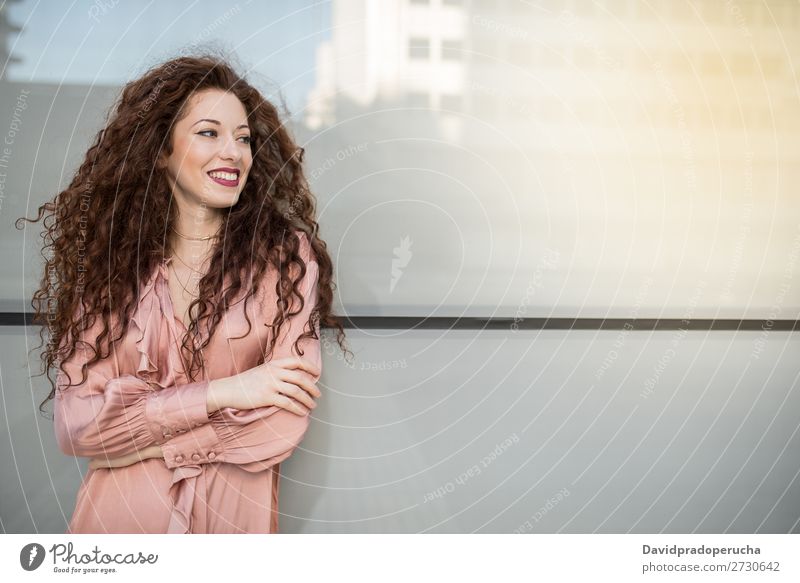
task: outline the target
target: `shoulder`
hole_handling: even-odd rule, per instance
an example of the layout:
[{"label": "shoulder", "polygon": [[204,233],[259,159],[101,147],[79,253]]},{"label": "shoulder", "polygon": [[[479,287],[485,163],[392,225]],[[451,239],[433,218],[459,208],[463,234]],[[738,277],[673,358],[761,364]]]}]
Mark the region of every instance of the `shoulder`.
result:
[{"label": "shoulder", "polygon": [[305,263],[316,262],[317,260],[309,235],[301,230],[298,229],[293,232],[299,239],[300,243],[299,248],[299,254]]},{"label": "shoulder", "polygon": [[300,230],[294,230],[295,233],[299,239],[300,243],[298,253],[305,266],[305,272],[301,277],[299,267],[295,265],[296,270],[294,277],[298,278],[302,277],[301,289],[304,297],[313,291],[318,284],[319,276],[319,266],[317,261],[317,257],[313,249],[310,237],[308,234]]},{"label": "shoulder", "polygon": [[[309,285],[309,280],[316,279],[318,271],[317,256],[313,249],[309,235],[299,229],[293,229],[292,234],[298,238],[299,244],[297,253],[302,260],[306,268],[306,274],[311,273],[311,277],[306,277],[306,283],[302,284],[305,286]],[[267,300],[272,304],[277,298],[275,290],[278,280],[278,273],[277,268],[270,263],[258,287],[258,291],[257,295],[260,300]],[[300,267],[298,263],[294,262],[288,267],[289,279],[294,280],[300,277]],[[278,245],[282,248],[293,245],[285,239]],[[283,249],[280,256],[284,256]]]}]

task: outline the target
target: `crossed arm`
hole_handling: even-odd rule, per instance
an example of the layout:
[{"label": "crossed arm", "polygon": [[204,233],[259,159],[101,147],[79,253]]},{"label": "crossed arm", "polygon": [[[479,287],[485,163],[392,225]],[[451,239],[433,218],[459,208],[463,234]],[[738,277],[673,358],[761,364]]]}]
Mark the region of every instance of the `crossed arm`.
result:
[{"label": "crossed arm", "polygon": [[151,446],[133,454],[112,459],[100,458],[93,458],[90,462],[88,468],[91,470],[105,468],[116,468],[128,466],[138,462],[153,458],[163,458],[163,451],[159,445]]},{"label": "crossed arm", "polygon": [[[153,391],[145,381],[132,375],[115,376],[112,355],[88,368],[86,382],[65,389],[64,377],[59,373],[55,402],[55,432],[60,449],[68,455],[92,458],[89,469],[122,467],[151,458],[163,458],[168,468],[199,464],[224,462],[237,464],[248,472],[262,471],[288,458],[303,438],[309,424],[309,413],[301,415],[273,406],[244,410],[216,407],[212,381],[204,380]],[[286,321],[274,349],[274,359],[292,356],[292,346],[301,333],[316,302],[318,274],[317,262],[307,261],[308,270],[301,286],[305,302],[303,311]],[[305,356],[321,372],[320,340],[304,339],[300,344]],[[81,366],[87,360],[80,351],[63,365],[72,381],[81,379]],[[88,330],[87,336],[93,339],[100,330]]]}]

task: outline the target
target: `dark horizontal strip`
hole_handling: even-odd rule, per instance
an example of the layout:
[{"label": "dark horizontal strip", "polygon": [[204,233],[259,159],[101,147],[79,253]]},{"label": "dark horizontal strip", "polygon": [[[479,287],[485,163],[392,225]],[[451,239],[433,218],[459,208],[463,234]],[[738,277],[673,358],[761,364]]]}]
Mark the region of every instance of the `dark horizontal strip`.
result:
[{"label": "dark horizontal strip", "polygon": [[694,331],[711,330],[764,330],[787,331],[800,330],[800,321],[796,320],[718,319],[673,319],[569,318],[475,318],[469,317],[459,318],[437,317],[426,318],[416,317],[354,317],[340,319],[346,328],[375,329],[404,329],[419,328],[423,329],[514,330],[537,330],[541,329],[562,330],[686,330]]},{"label": "dark horizontal strip", "polygon": [[[685,330],[691,331],[720,330],[733,331],[742,330],[789,331],[800,330],[800,320],[722,319],[678,319],[566,318],[517,318],[426,317],[357,316],[359,317],[338,317],[346,329],[393,329],[404,330],[408,329],[467,330],[538,330],[542,329],[559,330]],[[15,326],[32,325],[33,313],[0,312],[0,326]]]}]

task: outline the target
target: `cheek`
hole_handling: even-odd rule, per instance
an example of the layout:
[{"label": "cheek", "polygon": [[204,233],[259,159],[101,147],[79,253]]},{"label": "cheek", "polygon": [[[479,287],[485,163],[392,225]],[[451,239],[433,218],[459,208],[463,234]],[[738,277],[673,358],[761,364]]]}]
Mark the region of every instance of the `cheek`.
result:
[{"label": "cheek", "polygon": [[184,179],[195,173],[202,157],[197,144],[190,142],[176,143],[176,145],[171,157],[171,168],[176,177]]},{"label": "cheek", "polygon": [[181,174],[184,179],[194,180],[198,179],[199,174],[202,174],[208,159],[205,155],[196,148],[186,151],[184,156],[180,162],[180,170]]}]

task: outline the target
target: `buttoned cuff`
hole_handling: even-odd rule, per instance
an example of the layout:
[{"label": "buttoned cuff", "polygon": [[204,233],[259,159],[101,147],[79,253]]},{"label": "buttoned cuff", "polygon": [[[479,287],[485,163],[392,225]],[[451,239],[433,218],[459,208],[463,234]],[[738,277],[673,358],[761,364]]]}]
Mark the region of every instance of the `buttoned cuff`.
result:
[{"label": "buttoned cuff", "polygon": [[177,436],[161,445],[163,455],[167,467],[172,469],[178,467],[213,462],[219,459],[222,449],[222,444],[212,422],[198,428]]},{"label": "buttoned cuff", "polygon": [[145,421],[156,443],[161,444],[177,435],[209,423],[207,408],[207,394],[211,380],[205,380],[197,382],[163,389],[148,394],[145,409]]}]

